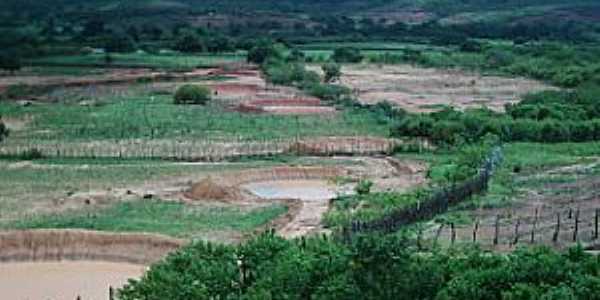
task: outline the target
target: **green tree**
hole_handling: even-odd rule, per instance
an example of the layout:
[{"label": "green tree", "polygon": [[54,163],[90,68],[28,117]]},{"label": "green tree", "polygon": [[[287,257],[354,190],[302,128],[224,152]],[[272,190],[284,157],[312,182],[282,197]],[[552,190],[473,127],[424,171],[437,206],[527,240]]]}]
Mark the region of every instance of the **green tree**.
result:
[{"label": "green tree", "polygon": [[322,69],[324,73],[324,80],[326,83],[330,83],[334,81],[339,80],[342,74],[340,65],[336,64],[337,63],[329,62],[331,63],[327,63],[322,66]]},{"label": "green tree", "polygon": [[131,36],[124,32],[113,32],[105,37],[105,41],[104,45],[106,52],[118,52],[123,53],[132,52],[136,50],[137,46],[134,40]]},{"label": "green tree", "polygon": [[22,66],[20,57],[16,51],[6,51],[0,53],[0,69],[10,72],[10,74],[14,74],[14,72],[20,70]]},{"label": "green tree", "polygon": [[265,40],[260,41],[253,47],[248,51],[247,58],[248,62],[258,64],[262,64],[267,61],[267,59],[277,60],[281,60],[283,58],[283,54],[277,46],[273,41]]},{"label": "green tree", "polygon": [[340,63],[357,63],[361,62],[364,58],[359,49],[351,47],[343,47],[341,48],[337,48],[334,52],[332,58],[335,62]]},{"label": "green tree", "polygon": [[0,142],[2,142],[8,135],[8,130],[2,121],[1,115],[0,117]]},{"label": "green tree", "polygon": [[201,52],[205,51],[207,47],[206,47],[205,43],[199,35],[194,32],[190,31],[186,31],[183,33],[178,35],[174,43],[173,47],[175,50],[187,53]]},{"label": "green tree", "polygon": [[178,88],[174,96],[174,104],[195,104],[204,105],[211,100],[211,91],[207,87],[196,85],[187,84],[182,86]]}]

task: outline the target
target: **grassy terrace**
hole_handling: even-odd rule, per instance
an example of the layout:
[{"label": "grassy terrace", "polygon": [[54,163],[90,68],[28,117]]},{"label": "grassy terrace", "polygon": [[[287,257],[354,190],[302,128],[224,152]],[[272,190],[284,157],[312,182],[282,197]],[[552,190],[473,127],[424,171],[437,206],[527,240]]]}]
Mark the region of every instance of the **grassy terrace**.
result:
[{"label": "grassy terrace", "polygon": [[0,106],[0,114],[5,118],[26,118],[32,120],[24,129],[12,132],[11,140],[34,139],[38,141],[96,141],[100,140],[150,138],[153,131],[153,137],[159,139],[168,139],[176,137],[195,139],[226,138],[243,138],[253,140],[263,140],[311,136],[332,135],[344,136],[357,134],[364,135],[387,136],[389,127],[377,121],[376,116],[364,112],[347,110],[329,117],[313,116],[279,116],[244,114],[230,111],[217,104],[206,106],[182,106],[174,105],[171,95],[152,96],[147,94],[129,96],[100,99],[99,105],[87,107],[72,103],[50,104],[41,104],[28,107],[21,107],[11,102]]},{"label": "grassy terrace", "polygon": [[[111,55],[112,60],[111,64],[136,67],[163,68],[171,69],[205,67],[209,67],[226,63],[239,62],[245,62],[246,58],[246,53],[204,54],[163,54],[115,53]],[[100,65],[105,64],[105,54],[91,54],[87,55],[42,57],[28,62],[35,65],[59,65],[63,64],[70,65]]]},{"label": "grassy terrace", "polygon": [[188,205],[181,203],[168,202],[157,200],[140,200],[132,202],[121,202],[104,209],[85,209],[61,214],[49,215],[43,215],[20,219],[14,222],[0,222],[0,229],[80,229],[121,232],[143,232],[163,234],[175,237],[186,238],[205,237],[215,232],[235,232],[246,233],[266,223],[287,211],[285,206],[275,204],[260,208],[248,209],[233,207],[223,207],[211,205]]}]

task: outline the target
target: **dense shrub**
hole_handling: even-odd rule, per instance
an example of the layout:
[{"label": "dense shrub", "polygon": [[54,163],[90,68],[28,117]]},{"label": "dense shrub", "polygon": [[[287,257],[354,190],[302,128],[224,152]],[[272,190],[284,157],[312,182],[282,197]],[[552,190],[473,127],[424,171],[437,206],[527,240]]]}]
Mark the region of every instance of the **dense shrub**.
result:
[{"label": "dense shrub", "polygon": [[9,132],[8,129],[2,121],[1,115],[0,117],[0,142],[1,142],[7,137]]},{"label": "dense shrub", "polygon": [[187,84],[178,88],[174,96],[174,104],[196,104],[203,105],[210,101],[211,97],[211,91],[207,87],[196,85]]},{"label": "dense shrub", "polygon": [[363,180],[359,181],[355,188],[355,192],[359,195],[366,195],[370,193],[373,185],[373,182],[369,180]]},{"label": "dense shrub", "polygon": [[340,76],[342,75],[341,68],[338,64],[334,63],[327,63],[322,66],[322,70],[324,74],[324,80],[327,84],[334,81],[339,80]]},{"label": "dense shrub", "polygon": [[11,73],[11,74],[21,69],[22,65],[20,57],[17,51],[9,51],[4,50],[0,51],[0,68],[1,70],[5,70]]},{"label": "dense shrub", "polygon": [[205,43],[197,33],[189,31],[187,31],[177,36],[175,40],[173,45],[173,49],[183,52],[188,53],[201,52],[206,51],[207,47]]},{"label": "dense shrub", "polygon": [[269,82],[280,85],[290,85],[303,87],[304,86],[308,86],[319,83],[320,79],[318,74],[314,72],[306,70],[303,64],[299,63],[286,63],[279,61],[272,61],[262,67],[263,68]]},{"label": "dense shrub", "polygon": [[103,46],[107,52],[119,52],[123,53],[132,52],[136,50],[137,46],[133,38],[126,33],[122,32],[114,32],[109,34],[104,37],[104,42]]},{"label": "dense shrub", "polygon": [[350,47],[342,47],[334,50],[332,57],[333,60],[338,63],[357,63],[361,62],[364,58],[359,49],[354,48]]},{"label": "dense shrub", "polygon": [[184,300],[191,299],[436,299],[595,299],[595,293],[600,287],[599,267],[600,261],[584,252],[580,247],[561,254],[545,248],[519,249],[509,254],[494,254],[475,249],[460,249],[448,253],[436,251],[416,253],[414,243],[401,235],[389,236],[359,236],[346,245],[320,238],[311,238],[289,241],[266,233],[243,244],[236,246],[224,246],[198,242],[184,248],[156,264],[139,280],[130,281],[119,293],[118,298],[122,300],[145,299],[149,300],[160,299]]},{"label": "dense shrub", "polygon": [[39,149],[35,148],[31,148],[20,153],[18,158],[22,160],[32,160],[41,159],[45,157],[44,155]]},{"label": "dense shrub", "polygon": [[247,61],[251,63],[255,63],[256,64],[261,65],[267,62],[267,59],[278,61],[283,59],[283,54],[282,52],[273,41],[265,40],[261,40],[253,47],[248,51],[247,56]]},{"label": "dense shrub", "polygon": [[488,134],[498,135],[505,142],[520,141],[557,143],[562,142],[579,142],[596,140],[600,134],[597,129],[600,121],[600,109],[597,103],[597,96],[600,89],[597,84],[590,83],[581,86],[573,91],[549,91],[528,95],[519,103],[506,105],[506,114],[495,113],[485,109],[474,109],[463,112],[448,108],[438,112],[425,115],[407,115],[397,122],[393,134],[397,136],[424,137],[439,145],[456,145],[465,142],[469,143],[478,141]]}]

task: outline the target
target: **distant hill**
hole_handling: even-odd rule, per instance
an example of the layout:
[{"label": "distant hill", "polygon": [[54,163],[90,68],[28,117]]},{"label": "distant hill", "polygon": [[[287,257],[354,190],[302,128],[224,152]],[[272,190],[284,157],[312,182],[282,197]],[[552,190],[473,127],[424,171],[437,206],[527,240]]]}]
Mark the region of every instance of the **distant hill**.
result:
[{"label": "distant hill", "polygon": [[[594,0],[355,0],[116,0],[1,0],[0,5],[0,27],[36,26],[50,30],[54,27],[76,32],[92,20],[101,20],[108,27],[120,28],[143,27],[149,25],[169,29],[186,26],[207,28],[213,30],[223,29],[228,34],[242,31],[249,35],[266,33],[278,36],[293,37],[316,33],[311,37],[326,36],[370,36],[388,29],[386,38],[394,35],[395,26],[401,29],[405,25],[434,24],[439,32],[439,26],[463,26],[458,30],[469,36],[468,25],[475,24],[477,33],[485,32],[487,25],[493,33],[490,38],[505,37],[510,30],[528,31],[527,27],[534,27],[535,32],[526,36],[552,35],[555,31],[561,31],[561,37],[568,36],[570,31],[576,32],[575,38],[581,37],[582,30],[595,39],[600,33],[600,1]],[[427,34],[427,28],[422,28],[419,33]],[[537,32],[544,28],[546,32]],[[479,34],[474,37],[486,37]]]}]

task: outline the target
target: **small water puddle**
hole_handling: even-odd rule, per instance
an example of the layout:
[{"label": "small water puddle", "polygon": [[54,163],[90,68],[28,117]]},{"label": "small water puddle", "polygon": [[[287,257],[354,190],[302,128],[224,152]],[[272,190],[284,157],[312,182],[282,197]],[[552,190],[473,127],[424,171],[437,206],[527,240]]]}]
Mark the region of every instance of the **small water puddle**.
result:
[{"label": "small water puddle", "polygon": [[80,296],[82,300],[104,300],[108,299],[110,285],[116,289],[121,287],[131,278],[140,278],[145,270],[145,266],[123,263],[89,262],[68,262],[46,262],[0,263],[0,298],[4,299],[25,300],[43,300],[47,299],[60,300],[73,300]]},{"label": "small water puddle", "polygon": [[269,199],[299,199],[307,201],[312,201],[330,199],[335,198],[338,194],[337,188],[328,182],[323,180],[280,180],[274,181],[257,182],[243,185],[242,187],[262,198]]}]

